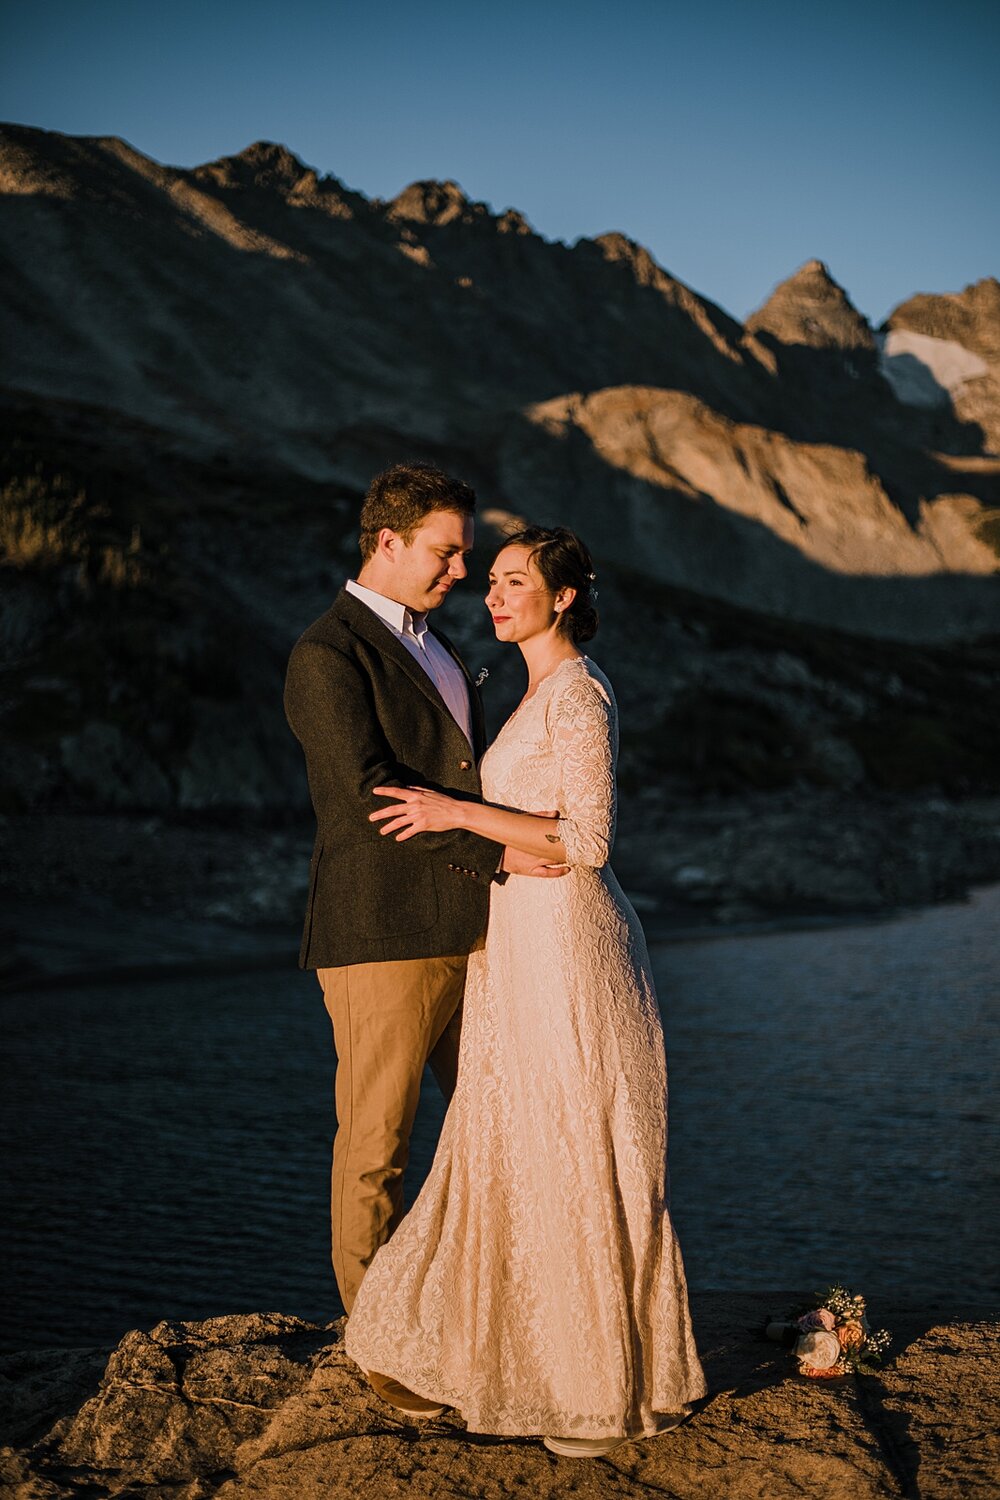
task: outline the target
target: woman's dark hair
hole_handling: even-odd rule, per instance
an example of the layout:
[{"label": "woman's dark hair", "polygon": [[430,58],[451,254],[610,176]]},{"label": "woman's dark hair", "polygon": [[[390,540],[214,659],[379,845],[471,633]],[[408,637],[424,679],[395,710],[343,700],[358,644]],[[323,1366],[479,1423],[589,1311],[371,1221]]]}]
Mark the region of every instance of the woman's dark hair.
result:
[{"label": "woman's dark hair", "polygon": [[547,586],[555,592],[565,588],[573,588],[576,592],[573,602],[560,616],[560,625],[577,645],[591,640],[597,632],[599,619],[595,603],[596,596],[594,567],[588,548],[574,532],[564,527],[547,528],[528,526],[505,536],[504,546],[516,545],[527,547]]}]

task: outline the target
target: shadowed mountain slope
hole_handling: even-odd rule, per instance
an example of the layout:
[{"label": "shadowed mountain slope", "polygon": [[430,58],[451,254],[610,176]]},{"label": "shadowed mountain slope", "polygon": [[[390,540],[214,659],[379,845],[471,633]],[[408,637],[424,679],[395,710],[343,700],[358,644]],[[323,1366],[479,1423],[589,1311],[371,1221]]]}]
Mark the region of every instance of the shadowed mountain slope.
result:
[{"label": "shadowed mountain slope", "polygon": [[[568,245],[544,241],[515,209],[496,214],[452,182],[415,182],[390,201],[369,199],[268,141],[190,171],[162,166],[116,138],[73,138],[19,126],[0,127],[0,546],[0,619],[7,731],[18,744],[7,793],[17,807],[66,798],[124,806],[273,805],[300,774],[279,710],[282,665],[292,640],[355,565],[353,529],[359,497],[374,470],[403,457],[430,457],[470,479],[497,524],[512,513],[576,526],[593,544],[602,569],[603,640],[619,651],[621,696],[640,716],[704,685],[725,719],[744,674],[682,623],[706,615],[725,639],[759,643],[758,677],[767,678],[779,633],[817,642],[853,681],[859,651],[883,662],[849,711],[812,686],[804,741],[791,727],[804,702],[776,686],[774,714],[804,746],[804,776],[855,784],[874,771],[852,742],[856,724],[885,714],[889,682],[913,683],[915,716],[931,710],[925,649],[957,661],[962,642],[999,633],[1000,459],[995,280],[950,297],[912,299],[877,336],[819,260],[784,281],[744,327],[618,232]],[[963,730],[953,715],[936,752],[915,724],[919,784],[940,784],[951,734],[965,734],[962,786],[984,777],[985,720]],[[653,592],[660,634],[644,655],[630,646],[636,579]],[[483,623],[472,593],[448,608],[455,635],[479,653]],[[922,345],[895,350],[899,337],[948,346],[950,365],[921,366]]]},{"label": "shadowed mountain slope", "polygon": [[[15,391],[102,407],[155,426],[189,458],[225,459],[358,487],[387,453],[422,446],[477,455],[478,477],[500,504],[522,504],[520,495],[504,490],[492,454],[537,404],[618,387],[683,392],[697,403],[675,403],[673,440],[682,448],[704,443],[703,409],[717,414],[711,445],[729,448],[727,421],[845,450],[830,507],[855,473],[862,485],[819,543],[810,541],[815,515],[785,538],[792,573],[798,551],[843,574],[990,573],[997,555],[976,531],[982,510],[1000,502],[1000,465],[944,464],[926,444],[927,408],[903,406],[881,374],[873,332],[820,262],[810,262],[777,289],[745,328],[657,266],[647,252],[618,233],[567,246],[545,242],[514,210],[497,216],[451,182],[413,184],[389,203],[368,200],[307,168],[282,146],[264,143],[189,172],[162,167],[116,139],[81,140],[10,126],[0,143],[6,387]],[[704,502],[761,522],[760,556],[771,558],[767,520],[719,477],[696,487]],[[943,446],[959,461],[981,450],[981,432],[953,418]],[[797,466],[807,486],[817,482],[814,453],[784,444],[781,486]],[[957,619],[940,624],[945,633],[965,632],[981,614],[957,596]],[[938,497],[964,494],[969,505],[950,503],[947,525],[931,514]],[[595,405],[587,433],[596,454],[603,450],[599,411]],[[771,605],[772,567],[765,562],[756,602]],[[923,546],[909,546],[891,510],[923,534]],[[874,536],[877,562],[865,568],[859,537]],[[873,617],[871,629],[904,628]],[[753,604],[752,565],[743,594]],[[889,500],[865,508],[866,492]],[[590,505],[574,522],[591,525]],[[837,603],[821,617],[836,624]]]}]

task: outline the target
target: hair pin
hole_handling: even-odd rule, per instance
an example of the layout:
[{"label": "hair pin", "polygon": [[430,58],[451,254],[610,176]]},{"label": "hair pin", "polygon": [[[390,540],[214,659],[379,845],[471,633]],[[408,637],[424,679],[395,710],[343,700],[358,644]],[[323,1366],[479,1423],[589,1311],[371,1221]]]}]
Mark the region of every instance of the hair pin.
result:
[{"label": "hair pin", "polygon": [[477,689],[481,687],[490,674],[488,667],[483,667],[479,672],[477,677],[475,680],[475,685]]}]

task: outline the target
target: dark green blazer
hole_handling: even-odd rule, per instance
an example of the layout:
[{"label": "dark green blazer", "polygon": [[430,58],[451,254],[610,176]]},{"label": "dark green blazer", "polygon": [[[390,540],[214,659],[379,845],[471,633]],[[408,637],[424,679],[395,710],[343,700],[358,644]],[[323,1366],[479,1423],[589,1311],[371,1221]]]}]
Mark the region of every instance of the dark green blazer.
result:
[{"label": "dark green blazer", "polygon": [[455,649],[439,631],[433,631],[468,678],[474,733],[473,750],[429,677],[381,620],[355,596],[343,589],[329,610],[305,631],[290,653],[284,699],[288,722],[302,745],[317,828],[300,961],[304,969],[468,953],[486,924],[492,874],[498,869],[503,847],[464,831],[421,834],[401,843],[380,834],[368,815],[386,800],[371,796],[376,785],[425,785],[476,801],[482,796],[477,764],[486,746],[480,697]]}]

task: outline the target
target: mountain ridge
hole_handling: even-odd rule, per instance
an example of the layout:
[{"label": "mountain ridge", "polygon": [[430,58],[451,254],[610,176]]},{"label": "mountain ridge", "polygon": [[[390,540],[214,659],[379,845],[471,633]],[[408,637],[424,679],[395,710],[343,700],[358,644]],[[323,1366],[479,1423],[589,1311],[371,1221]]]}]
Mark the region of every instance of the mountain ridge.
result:
[{"label": "mountain ridge", "polygon": [[[332,191],[374,209],[387,208],[396,218],[431,224],[451,221],[462,213],[491,220],[505,232],[527,233],[550,245],[572,249],[582,244],[621,244],[630,246],[638,263],[680,285],[687,285],[664,269],[648,249],[618,230],[579,236],[570,244],[542,236],[513,205],[497,212],[485,201],[471,198],[454,179],[416,179],[385,200],[349,188],[333,173],[321,173],[281,143],[260,138],[240,150],[186,168],[158,162],[122,137],[110,135],[68,136],[60,132],[13,122],[0,122],[0,192],[25,191],[24,168],[37,166],[37,154],[26,150],[29,140],[36,148],[44,141],[71,143],[73,147],[100,146],[163,173],[217,181],[219,186],[317,188]],[[975,303],[981,300],[995,324],[1000,306],[1000,281],[989,274],[954,292],[915,292],[897,304],[883,320],[880,330],[903,325],[911,315],[930,316],[930,303],[966,309],[970,337],[975,340]],[[820,275],[841,294],[853,314],[870,328],[869,320],[856,309],[823,260],[812,257],[790,272],[741,324],[739,318],[703,297],[728,323],[748,329],[759,324],[762,312],[779,292],[814,275]],[[1000,360],[1000,334],[993,331],[988,359]],[[436,212],[415,212],[419,199],[440,201]],[[54,185],[39,175],[31,185],[33,191]],[[18,173],[18,156],[23,164]]]},{"label": "mountain ridge", "polygon": [[[452,182],[412,184],[391,200],[369,199],[270,141],[189,170],[163,167],[123,141],[0,128],[0,313],[4,334],[0,389],[0,632],[5,732],[15,738],[6,794],[16,805],[215,806],[271,807],[280,787],[300,786],[300,767],[278,710],[282,666],[296,634],[354,568],[356,507],[372,472],[399,458],[426,457],[470,480],[481,498],[481,550],[510,516],[571,525],[592,542],[602,579],[602,640],[617,658],[616,686],[634,733],[623,766],[725,787],[776,783],[976,786],[989,781],[989,699],[965,702],[957,686],[982,677],[999,630],[1000,458],[986,440],[1000,414],[987,361],[930,323],[873,334],[821,261],[807,262],[743,326],[619,232],[566,245],[540,237],[514,208],[495,214]],[[479,610],[471,591],[447,623],[461,644],[481,652]],[[989,343],[989,285],[958,307]],[[631,649],[632,607],[647,597],[648,653]],[[517,673],[488,652],[498,705]],[[899,338],[930,340],[932,365],[902,347]],[[809,667],[788,669],[788,641]],[[955,679],[945,715],[940,683]]]},{"label": "mountain ridge", "polygon": [[[689,483],[678,491],[717,508],[710,535],[730,538],[736,513],[762,526],[756,562],[751,538],[737,598],[741,604],[798,598],[794,611],[810,610],[810,590],[785,590],[767,530],[796,550],[837,575],[954,575],[990,575],[998,569],[989,518],[1000,505],[1000,463],[982,445],[1000,418],[1000,384],[971,343],[991,357],[1000,344],[1000,285],[989,278],[955,297],[910,299],[888,321],[882,344],[821,260],[810,260],[777,286],[744,326],[664,269],[644,247],[617,231],[567,245],[544,240],[512,208],[497,215],[450,180],[414,182],[389,201],[372,200],[317,172],[281,144],[264,140],[191,170],[163,167],[116,137],[76,138],[6,126],[0,133],[5,253],[13,293],[4,300],[6,388],[23,396],[98,404],[160,428],[173,444],[211,464],[223,457],[357,487],[379,453],[424,446],[479,454],[476,476],[499,508],[516,508],[527,450],[517,434],[555,432],[531,415],[550,403],[620,393],[590,406],[585,439],[595,476],[610,468],[652,519],[671,490],[670,465],[645,466],[633,447],[592,427],[595,411],[642,425],[649,390],[692,397],[694,405],[663,395]],[[747,474],[746,436],[753,428],[782,438],[754,450],[783,456],[777,509],[725,475]],[[943,330],[966,338],[946,370],[920,366],[912,340],[939,339]],[[814,498],[788,532],[796,465]],[[686,585],[666,545],[649,565],[665,581]],[[986,617],[961,605],[947,634]],[[820,616],[831,625],[856,608],[830,602]],[[713,565],[708,552],[694,576],[708,587]],[[602,502],[595,482],[585,510],[599,517]],[[915,364],[925,385],[908,401]],[[504,462],[512,443],[520,448],[519,468]],[[872,497],[852,511],[846,494]],[[901,628],[880,615],[870,629]],[[816,463],[819,448],[843,455]],[[854,545],[867,527],[874,545]]]}]

